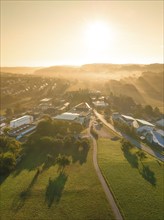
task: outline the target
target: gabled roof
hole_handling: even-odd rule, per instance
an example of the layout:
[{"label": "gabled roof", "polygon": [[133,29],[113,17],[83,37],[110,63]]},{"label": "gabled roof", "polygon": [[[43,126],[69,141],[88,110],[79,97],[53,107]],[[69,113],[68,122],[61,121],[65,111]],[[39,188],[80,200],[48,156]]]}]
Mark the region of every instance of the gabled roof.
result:
[{"label": "gabled roof", "polygon": [[134,121],[136,119],[130,116],[124,115],[120,115],[126,120],[130,120]]},{"label": "gabled roof", "polygon": [[137,122],[142,125],[146,125],[154,127],[154,125],[147,121],[140,119],[136,119]]},{"label": "gabled roof", "polygon": [[91,108],[88,103],[84,102],[83,102],[79,104],[74,107],[74,108],[78,109],[78,108],[82,109],[80,108],[85,108],[89,110],[90,108],[91,110]]}]

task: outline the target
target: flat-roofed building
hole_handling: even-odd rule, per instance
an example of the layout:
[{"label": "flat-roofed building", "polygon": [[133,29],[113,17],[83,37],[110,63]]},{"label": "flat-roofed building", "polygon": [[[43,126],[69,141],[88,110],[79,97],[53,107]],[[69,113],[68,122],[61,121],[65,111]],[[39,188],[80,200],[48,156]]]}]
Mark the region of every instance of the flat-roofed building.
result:
[{"label": "flat-roofed building", "polygon": [[87,126],[89,122],[90,118],[90,117],[89,113],[84,113],[84,112],[80,114],[78,113],[64,112],[66,113],[63,113],[54,117],[55,120],[63,120],[73,122],[78,123],[82,125]]},{"label": "flat-roofed building", "polygon": [[36,129],[36,125],[34,124],[25,124],[19,127],[15,128],[14,128],[8,132],[8,135],[14,137],[16,137],[17,141],[18,140],[25,135],[35,130]]},{"label": "flat-roofed building", "polygon": [[10,126],[11,128],[15,128],[21,126],[25,124],[31,124],[33,121],[33,116],[29,115],[24,115],[26,116],[23,116],[19,118],[15,119],[11,121],[10,122]]}]

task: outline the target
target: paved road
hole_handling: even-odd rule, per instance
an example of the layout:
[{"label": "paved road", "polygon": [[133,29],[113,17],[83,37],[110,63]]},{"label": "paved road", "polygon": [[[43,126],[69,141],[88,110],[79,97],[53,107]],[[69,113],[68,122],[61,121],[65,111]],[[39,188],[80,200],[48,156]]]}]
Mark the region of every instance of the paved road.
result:
[{"label": "paved road", "polygon": [[130,137],[127,135],[119,132],[109,123],[104,119],[103,115],[99,114],[96,110],[93,110],[95,115],[108,127],[115,132],[120,136],[125,138],[129,141],[134,145],[139,148],[145,151],[151,155],[162,161],[164,161],[164,156],[157,152],[152,150],[151,148],[147,147],[144,145],[140,143],[136,140],[134,138]]},{"label": "paved road", "polygon": [[97,143],[94,137],[91,135],[90,130],[90,125],[88,131],[93,141],[93,161],[94,167],[98,176],[99,179],[101,183],[108,200],[109,203],[115,216],[116,220],[123,220],[123,217],[122,217],[120,212],[115,201],[111,192],[109,189],[109,188],[102,174],[101,173],[100,169],[97,162]]}]

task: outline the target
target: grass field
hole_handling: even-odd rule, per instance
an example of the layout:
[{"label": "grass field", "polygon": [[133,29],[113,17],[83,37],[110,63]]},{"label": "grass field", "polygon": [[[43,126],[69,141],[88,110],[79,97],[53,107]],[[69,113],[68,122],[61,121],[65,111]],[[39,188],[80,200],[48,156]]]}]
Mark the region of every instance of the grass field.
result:
[{"label": "grass field", "polygon": [[113,141],[109,139],[98,139],[98,159],[100,167],[107,181],[111,188],[114,193],[116,199],[126,220],[163,220],[163,192],[164,188],[163,175],[163,164],[154,158],[147,154],[145,154],[146,158],[141,159],[136,153],[138,151],[135,147],[127,151],[121,149],[121,145],[119,141]]},{"label": "grass field", "polygon": [[[92,161],[92,148],[90,148],[86,157],[86,161],[82,163],[78,160],[68,166],[63,174],[57,173],[58,165],[44,166],[45,158],[46,157],[44,153],[37,155],[34,151],[26,157],[15,171],[11,174],[1,183],[0,202],[1,220],[10,220],[8,219],[17,220],[29,220],[33,219],[44,220],[50,220],[55,219],[60,220],[72,220],[103,219],[101,220],[110,219],[114,219],[113,215],[102,188],[95,172]],[[44,168],[41,173],[37,174],[37,166]]]}]

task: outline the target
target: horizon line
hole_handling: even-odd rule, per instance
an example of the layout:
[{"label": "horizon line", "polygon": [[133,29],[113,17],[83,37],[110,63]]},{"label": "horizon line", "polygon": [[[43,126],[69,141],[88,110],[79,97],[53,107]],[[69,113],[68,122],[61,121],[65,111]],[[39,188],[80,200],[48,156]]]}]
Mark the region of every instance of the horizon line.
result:
[{"label": "horizon line", "polygon": [[149,63],[102,63],[104,62],[100,63],[98,62],[96,63],[86,63],[78,65],[76,64],[58,64],[41,66],[37,65],[39,66],[29,66],[25,65],[24,67],[24,65],[20,66],[0,66],[0,68],[39,68],[52,67],[56,66],[60,67],[61,66],[70,67],[74,66],[76,67],[80,67],[84,65],[97,65],[95,64],[103,65],[101,64],[106,65],[145,65],[158,64],[163,65],[164,63],[157,62]]}]

